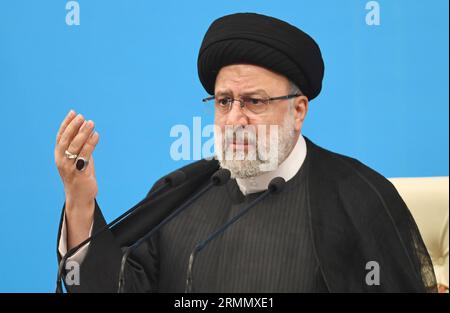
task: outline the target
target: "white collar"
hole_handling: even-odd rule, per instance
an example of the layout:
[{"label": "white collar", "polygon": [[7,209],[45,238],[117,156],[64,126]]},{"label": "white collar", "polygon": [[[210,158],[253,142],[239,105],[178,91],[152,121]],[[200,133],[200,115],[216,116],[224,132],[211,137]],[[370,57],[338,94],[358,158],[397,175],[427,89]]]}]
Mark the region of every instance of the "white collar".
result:
[{"label": "white collar", "polygon": [[242,193],[245,195],[262,191],[266,190],[270,181],[276,177],[280,177],[284,178],[286,182],[295,176],[301,167],[305,159],[307,151],[306,143],[301,133],[293,149],[285,160],[279,165],[277,169],[267,172],[255,177],[242,179],[243,178],[236,178],[236,181]]}]

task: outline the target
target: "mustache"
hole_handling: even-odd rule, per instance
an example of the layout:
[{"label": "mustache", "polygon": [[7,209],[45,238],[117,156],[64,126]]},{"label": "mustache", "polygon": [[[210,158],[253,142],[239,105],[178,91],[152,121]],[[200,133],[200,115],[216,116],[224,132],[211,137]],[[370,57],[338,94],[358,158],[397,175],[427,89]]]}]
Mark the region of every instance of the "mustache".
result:
[{"label": "mustache", "polygon": [[224,136],[224,141],[226,145],[233,143],[240,144],[256,145],[257,143],[257,136],[256,132],[254,128],[250,127],[244,128],[239,126],[237,127],[230,127],[225,129]]}]

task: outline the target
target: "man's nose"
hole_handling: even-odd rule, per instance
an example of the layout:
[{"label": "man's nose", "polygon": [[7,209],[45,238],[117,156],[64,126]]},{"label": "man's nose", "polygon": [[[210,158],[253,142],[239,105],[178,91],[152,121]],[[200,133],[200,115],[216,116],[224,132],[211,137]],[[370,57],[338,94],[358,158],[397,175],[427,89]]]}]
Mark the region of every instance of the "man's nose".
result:
[{"label": "man's nose", "polygon": [[240,102],[235,100],[232,104],[230,110],[227,115],[227,125],[244,125],[244,126],[249,124],[248,117],[249,116],[245,115],[241,107],[241,103]]}]

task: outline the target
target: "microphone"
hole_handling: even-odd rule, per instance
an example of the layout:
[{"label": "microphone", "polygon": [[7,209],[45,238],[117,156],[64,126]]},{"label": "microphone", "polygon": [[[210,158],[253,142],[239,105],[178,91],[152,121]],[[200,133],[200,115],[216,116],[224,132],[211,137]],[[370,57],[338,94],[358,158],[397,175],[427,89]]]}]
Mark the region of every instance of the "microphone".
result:
[{"label": "microphone", "polygon": [[282,191],[285,185],[286,181],[281,177],[274,177],[270,182],[267,190],[256,198],[245,207],[236,215],[234,217],[224,224],[214,232],[206,239],[197,244],[194,248],[189,258],[189,262],[188,266],[185,293],[192,293],[193,283],[193,279],[192,274],[196,255],[206,247],[209,242],[210,242],[226,231],[227,228],[233,224],[249,211],[249,210],[268,196],[272,194],[276,194]]},{"label": "microphone", "polygon": [[155,190],[150,189],[152,190],[149,191],[144,199],[154,198],[163,190],[169,186],[171,187],[175,187],[179,185],[185,181],[187,176],[185,172],[181,170],[178,170],[166,176],[163,180],[164,184],[162,186],[156,187],[155,186]]},{"label": "microphone", "polygon": [[197,199],[202,195],[215,186],[220,186],[225,184],[230,178],[231,174],[229,170],[225,169],[219,169],[211,176],[210,181],[207,185],[197,192],[157,225],[149,231],[146,235],[142,237],[130,246],[125,248],[122,257],[120,270],[119,275],[118,289],[118,293],[123,293],[125,289],[125,278],[124,274],[125,266],[127,260],[130,254],[134,251],[144,242],[153,236],[161,227],[165,225],[169,222],[193,203]]},{"label": "microphone", "polygon": [[96,233],[68,251],[61,259],[58,269],[57,276],[56,289],[55,293],[62,293],[62,281],[63,271],[68,258],[75,254],[79,249],[97,237],[105,231],[118,223],[128,216],[132,216],[138,212],[143,206],[143,204],[155,198],[159,195],[166,189],[169,187],[173,188],[183,183],[186,179],[186,173],[180,170],[177,170],[166,176],[162,180],[162,184],[150,190],[146,197],[127,211],[118,217],[108,224],[99,229]]}]

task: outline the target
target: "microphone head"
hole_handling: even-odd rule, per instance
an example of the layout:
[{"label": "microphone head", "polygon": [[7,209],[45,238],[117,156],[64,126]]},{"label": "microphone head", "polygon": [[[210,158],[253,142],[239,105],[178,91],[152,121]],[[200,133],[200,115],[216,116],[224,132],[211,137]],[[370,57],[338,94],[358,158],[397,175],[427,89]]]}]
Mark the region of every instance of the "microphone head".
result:
[{"label": "microphone head", "polygon": [[274,177],[270,182],[268,186],[269,191],[274,194],[280,192],[283,190],[286,183],[285,179],[281,177]]},{"label": "microphone head", "polygon": [[165,180],[166,184],[167,182],[171,187],[175,187],[179,185],[185,181],[186,179],[186,175],[183,171],[179,170],[177,170],[166,176],[164,180]]},{"label": "microphone head", "polygon": [[231,175],[230,171],[226,169],[219,169],[211,176],[211,180],[214,185],[216,186],[220,186],[224,184],[230,179]]}]

